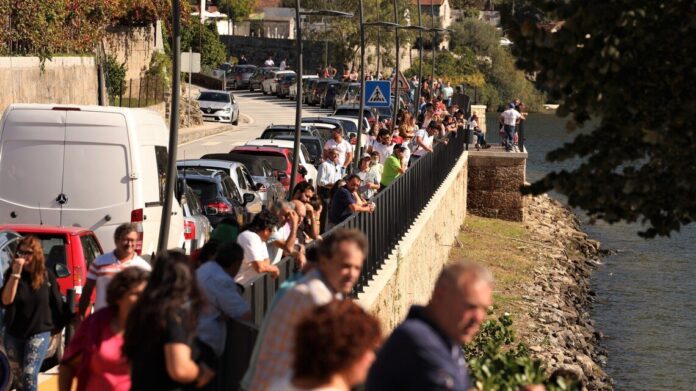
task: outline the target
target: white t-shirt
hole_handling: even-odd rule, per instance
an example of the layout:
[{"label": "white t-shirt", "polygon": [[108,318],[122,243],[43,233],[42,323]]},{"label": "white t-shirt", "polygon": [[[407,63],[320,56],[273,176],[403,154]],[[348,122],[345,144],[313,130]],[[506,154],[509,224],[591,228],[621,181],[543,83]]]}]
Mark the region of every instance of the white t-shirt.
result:
[{"label": "white t-shirt", "polygon": [[513,108],[508,108],[510,109],[505,110],[502,114],[504,122],[505,125],[514,126],[515,126],[517,121],[521,116],[521,115],[518,111]]},{"label": "white t-shirt", "polygon": [[275,64],[273,60],[271,59],[267,59],[264,63],[265,66],[270,67],[274,66]]},{"label": "white t-shirt", "polygon": [[328,150],[335,149],[339,152],[338,165],[343,166],[344,165],[348,152],[352,152],[352,146],[347,140],[343,139],[338,143],[333,139],[327,140],[324,146],[324,150]]},{"label": "white t-shirt", "polygon": [[410,148],[408,148],[408,146],[406,143],[403,145],[407,147],[404,150],[403,155],[402,162],[404,162],[405,166],[408,167],[408,163],[412,154]]},{"label": "white t-shirt", "polygon": [[266,244],[268,249],[269,258],[273,265],[279,263],[282,258],[283,254],[283,250],[272,243],[276,241],[280,241],[285,242],[289,237],[291,232],[291,228],[289,223],[287,223],[279,228],[277,226],[274,230]]},{"label": "white t-shirt", "polygon": [[238,235],[237,239],[237,243],[243,248],[244,254],[242,265],[238,273],[240,277],[246,272],[252,268],[252,262],[258,262],[270,258],[266,243],[263,242],[258,234],[249,230],[247,230]]},{"label": "white t-shirt", "polygon": [[378,152],[379,154],[379,163],[383,164],[386,160],[393,152],[394,145],[393,144],[387,145],[385,145],[380,142],[375,142],[372,146],[373,150]]},{"label": "white t-shirt", "polygon": [[[432,148],[433,140],[434,137],[428,134],[427,130],[423,129],[419,129],[414,136],[414,140],[417,140],[418,136],[422,138],[422,144]],[[417,141],[413,141],[416,143],[417,147],[418,148],[413,151],[412,155],[417,156],[423,156],[429,152],[421,146],[417,144]]]},{"label": "white t-shirt", "polygon": [[96,295],[94,307],[94,312],[107,306],[106,297],[106,289],[113,276],[123,270],[130,267],[139,267],[144,270],[151,271],[152,269],[150,264],[142,258],[136,255],[129,260],[120,263],[113,251],[99,256],[91,263],[87,275],[87,279],[95,280],[96,291]]}]

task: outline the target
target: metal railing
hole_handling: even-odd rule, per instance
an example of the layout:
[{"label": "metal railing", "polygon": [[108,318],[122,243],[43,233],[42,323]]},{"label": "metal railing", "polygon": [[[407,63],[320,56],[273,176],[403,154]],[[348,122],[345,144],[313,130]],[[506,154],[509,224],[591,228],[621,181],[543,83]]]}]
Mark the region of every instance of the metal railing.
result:
[{"label": "metal railing", "polygon": [[170,93],[169,88],[163,80],[157,77],[144,77],[137,79],[132,79],[125,81],[123,86],[116,91],[113,95],[109,96],[109,102],[111,106],[122,107],[131,107],[135,108],[152,106],[165,101],[165,94]]},{"label": "metal railing", "polygon": [[[354,296],[363,291],[404,235],[410,228],[455,166],[466,147],[466,132],[462,130],[449,135],[447,144],[441,143],[435,146],[434,151],[421,158],[400,177],[389,186],[377,194],[373,200],[377,205],[375,213],[356,213],[323,235],[325,237],[337,228],[351,228],[361,230],[368,238],[369,252],[362,269],[361,275],[354,289]],[[272,304],[278,290],[283,283],[293,275],[294,261],[287,256],[278,265],[281,274],[276,280],[265,274],[261,274],[243,283],[245,290],[242,296],[250,303],[253,313],[252,322],[228,321],[227,340],[224,353],[218,367],[218,379],[214,380],[211,390],[236,390],[249,363],[260,327]]]}]

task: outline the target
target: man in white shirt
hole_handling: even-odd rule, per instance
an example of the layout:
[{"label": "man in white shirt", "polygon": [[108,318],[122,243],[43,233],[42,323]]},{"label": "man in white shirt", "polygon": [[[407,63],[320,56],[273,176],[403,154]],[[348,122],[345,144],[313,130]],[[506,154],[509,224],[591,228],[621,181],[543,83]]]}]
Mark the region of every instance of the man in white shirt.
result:
[{"label": "man in white shirt", "polygon": [[275,64],[271,56],[270,56],[265,60],[264,65],[264,66],[268,67],[272,67],[276,65]]},{"label": "man in white shirt", "polygon": [[382,129],[379,133],[377,138],[369,148],[368,147],[369,152],[377,152],[379,155],[379,163],[384,164],[386,160],[393,152],[394,145],[392,141],[392,135],[390,131],[386,129]]},{"label": "man in white shirt", "polygon": [[279,219],[279,223],[275,228],[267,243],[270,261],[274,265],[278,264],[282,258],[283,254],[292,254],[296,251],[295,247],[299,223],[299,217],[293,208],[292,204],[284,200],[278,200],[273,204],[273,209]]},{"label": "man in white shirt", "polygon": [[317,181],[317,191],[322,201],[322,211],[320,225],[320,232],[323,232],[326,224],[326,217],[330,200],[330,192],[336,182],[343,178],[343,173],[342,166],[338,163],[339,159],[339,152],[334,149],[328,151],[327,158],[318,168]]},{"label": "man in white shirt", "polygon": [[411,145],[413,146],[411,157],[409,162],[409,166],[413,165],[415,161],[428,153],[433,151],[433,142],[435,134],[437,134],[439,127],[438,123],[430,121],[428,129],[419,129],[415,134],[415,138]]},{"label": "man in white shirt", "polygon": [[138,267],[147,271],[151,271],[151,267],[149,263],[136,254],[136,246],[139,236],[139,226],[134,223],[124,223],[117,227],[114,233],[115,250],[99,256],[90,264],[85,285],[82,290],[79,305],[78,316],[81,317],[87,312],[93,291],[96,287],[96,294],[94,308],[95,311],[100,309],[106,307],[106,289],[113,276],[123,270],[130,267]]},{"label": "man in white shirt", "polygon": [[451,86],[451,82],[448,81],[441,89],[441,95],[443,102],[448,108],[451,104],[451,102],[454,90]]},{"label": "man in white shirt", "polygon": [[338,163],[343,169],[343,173],[345,173],[353,158],[353,149],[350,143],[342,137],[341,128],[333,128],[332,133],[333,139],[326,141],[324,148],[324,159],[328,158],[329,151],[334,150],[338,151],[339,154],[338,159]]},{"label": "man in white shirt", "polygon": [[268,273],[274,278],[279,277],[279,269],[274,265],[272,265],[268,250],[266,243],[270,238],[274,228],[278,225],[278,219],[276,215],[268,210],[264,210],[255,216],[246,230],[239,234],[237,241],[244,251],[244,259],[241,267],[236,279],[237,282],[243,282],[247,279],[253,277],[252,270],[258,273]]},{"label": "man in white shirt", "polygon": [[502,120],[506,137],[506,151],[511,152],[513,147],[514,142],[515,128],[517,121],[520,119],[521,115],[515,108],[514,103],[510,103],[509,108],[501,114],[501,120]]},{"label": "man in white shirt", "polygon": [[282,71],[286,70],[287,66],[286,60],[284,59],[283,59],[280,64],[279,67],[281,71]]}]

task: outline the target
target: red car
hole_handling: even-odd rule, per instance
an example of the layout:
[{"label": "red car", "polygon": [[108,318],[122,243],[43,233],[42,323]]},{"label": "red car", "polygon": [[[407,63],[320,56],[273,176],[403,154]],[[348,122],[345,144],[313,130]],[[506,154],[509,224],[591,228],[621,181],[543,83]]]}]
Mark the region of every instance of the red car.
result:
[{"label": "red car", "polygon": [[[235,147],[231,152],[241,153],[258,156],[268,161],[273,169],[274,173],[282,184],[286,192],[290,192],[290,184],[292,169],[293,153],[291,149],[274,147],[269,147],[244,145]],[[297,183],[305,181],[305,176],[308,172],[304,167],[300,166],[298,170],[299,177]]]},{"label": "red car", "polygon": [[77,227],[65,227],[42,225],[5,224],[0,226],[0,231],[5,230],[13,231],[23,236],[30,235],[36,236],[40,239],[44,251],[46,266],[56,273],[61,293],[66,296],[68,289],[74,289],[76,294],[76,302],[77,304],[85,282],[89,266],[93,260],[104,252],[94,232],[85,228]]}]

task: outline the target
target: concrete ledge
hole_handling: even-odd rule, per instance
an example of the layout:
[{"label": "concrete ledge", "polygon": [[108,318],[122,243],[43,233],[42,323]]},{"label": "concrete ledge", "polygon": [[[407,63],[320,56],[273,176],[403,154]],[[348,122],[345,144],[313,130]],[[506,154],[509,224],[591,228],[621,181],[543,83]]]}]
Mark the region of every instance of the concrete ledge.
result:
[{"label": "concrete ledge", "polygon": [[448,260],[451,247],[455,242],[455,238],[466,215],[467,185],[467,166],[468,154],[464,152],[453,169],[427,205],[399,243],[363,293],[358,295],[358,302],[377,316],[382,323],[385,332],[391,330],[402,321],[411,305],[425,303],[430,296],[435,278]]}]

